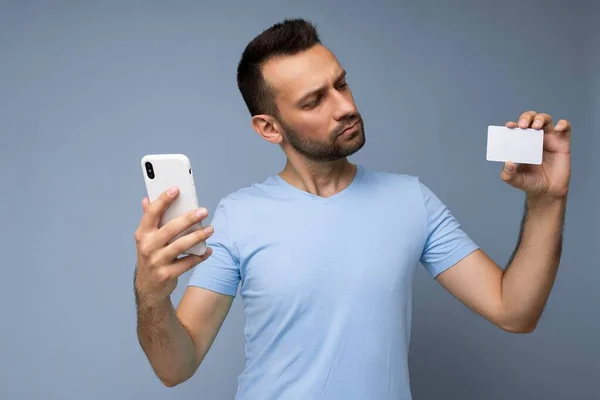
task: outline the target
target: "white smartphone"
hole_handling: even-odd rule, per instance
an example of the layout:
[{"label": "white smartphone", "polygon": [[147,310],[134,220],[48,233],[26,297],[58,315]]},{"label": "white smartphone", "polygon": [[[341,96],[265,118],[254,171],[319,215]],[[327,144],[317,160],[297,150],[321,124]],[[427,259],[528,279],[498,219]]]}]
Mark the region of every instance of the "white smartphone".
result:
[{"label": "white smartphone", "polygon": [[[171,187],[176,186],[179,190],[179,195],[163,214],[159,223],[159,228],[171,220],[199,207],[193,176],[191,163],[188,157],[182,154],[150,154],[143,157],[141,161],[141,165],[144,177],[147,192],[150,203],[157,199],[160,195]],[[207,243],[204,241],[195,245],[182,254],[186,254],[203,255],[207,249]],[[202,223],[198,222],[175,237],[173,241],[202,227]]]}]

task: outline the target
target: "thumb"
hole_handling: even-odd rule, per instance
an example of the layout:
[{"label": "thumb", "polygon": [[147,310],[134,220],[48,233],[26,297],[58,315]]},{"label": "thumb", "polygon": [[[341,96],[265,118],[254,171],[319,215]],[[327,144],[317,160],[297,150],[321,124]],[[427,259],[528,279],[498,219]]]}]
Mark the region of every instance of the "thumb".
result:
[{"label": "thumb", "polygon": [[504,163],[503,171],[507,173],[510,174],[516,172],[516,168],[517,166],[514,162],[508,161]]},{"label": "thumb", "polygon": [[149,201],[148,197],[144,197],[142,201],[142,208],[144,213],[146,212],[149,206]]},{"label": "thumb", "polygon": [[517,166],[514,162],[508,161],[504,163],[504,166],[501,175],[502,180],[514,187],[518,188],[522,188],[522,177],[517,172]]}]

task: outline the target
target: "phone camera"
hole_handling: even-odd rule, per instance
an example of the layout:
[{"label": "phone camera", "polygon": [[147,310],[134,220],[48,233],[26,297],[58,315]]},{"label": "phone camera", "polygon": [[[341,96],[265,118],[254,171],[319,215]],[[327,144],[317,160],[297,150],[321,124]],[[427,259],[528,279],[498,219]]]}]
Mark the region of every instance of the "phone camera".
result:
[{"label": "phone camera", "polygon": [[152,164],[150,162],[146,162],[145,165],[147,174],[150,179],[154,179],[155,175],[154,173]]}]

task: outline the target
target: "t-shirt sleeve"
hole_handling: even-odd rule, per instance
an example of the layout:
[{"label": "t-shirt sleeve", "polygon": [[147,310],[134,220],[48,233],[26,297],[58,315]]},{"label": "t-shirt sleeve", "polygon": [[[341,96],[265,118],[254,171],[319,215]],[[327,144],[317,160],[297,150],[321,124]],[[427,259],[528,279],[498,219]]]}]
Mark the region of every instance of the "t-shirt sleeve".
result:
[{"label": "t-shirt sleeve", "polygon": [[239,261],[231,236],[230,227],[227,210],[222,199],[217,206],[211,224],[214,229],[213,235],[207,239],[207,245],[213,250],[213,254],[209,258],[195,266],[193,270],[189,281],[188,286],[195,286],[205,288],[223,294],[235,297],[240,280]]},{"label": "t-shirt sleeve", "polygon": [[420,183],[422,194],[425,206],[427,218],[426,227],[426,238],[421,258],[421,262],[427,270],[431,276],[435,277],[442,272],[449,268],[479,247],[463,230],[459,222],[451,213],[447,206],[425,185],[421,181]]}]

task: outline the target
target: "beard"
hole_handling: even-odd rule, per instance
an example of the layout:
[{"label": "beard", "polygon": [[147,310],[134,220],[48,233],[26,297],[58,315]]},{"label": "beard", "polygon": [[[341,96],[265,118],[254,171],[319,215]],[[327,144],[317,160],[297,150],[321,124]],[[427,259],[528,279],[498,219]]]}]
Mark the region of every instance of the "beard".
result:
[{"label": "beard", "polygon": [[[285,137],[294,150],[309,160],[317,162],[332,162],[349,156],[360,150],[364,145],[366,141],[362,117],[358,112],[356,114],[348,118],[332,131],[323,139],[310,139],[304,138],[280,119],[280,122],[285,131]],[[354,132],[341,136],[340,133],[353,124],[358,121],[358,126]]]}]

